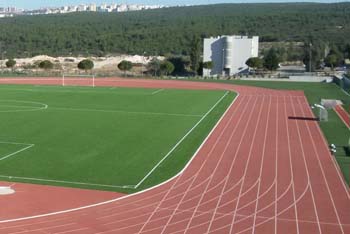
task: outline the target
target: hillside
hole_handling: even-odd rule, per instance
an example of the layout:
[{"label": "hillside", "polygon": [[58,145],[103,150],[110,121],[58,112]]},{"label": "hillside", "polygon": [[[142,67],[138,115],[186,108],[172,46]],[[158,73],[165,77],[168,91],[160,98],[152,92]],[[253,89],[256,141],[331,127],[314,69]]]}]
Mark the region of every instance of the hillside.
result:
[{"label": "hillside", "polygon": [[31,56],[39,54],[58,55],[83,54],[91,54],[100,55],[108,53],[142,54],[145,50],[148,54],[188,54],[191,40],[194,35],[201,37],[213,36],[225,34],[236,34],[259,35],[262,41],[289,41],[300,42],[312,40],[328,43],[341,47],[350,42],[350,3],[326,4],[302,3],[293,3],[289,4],[277,3],[275,4],[223,4],[203,6],[181,7],[152,10],[140,12],[114,13],[107,14],[103,13],[78,13],[61,15],[20,16],[19,17],[0,19],[0,51],[6,51],[6,57],[15,56]]}]

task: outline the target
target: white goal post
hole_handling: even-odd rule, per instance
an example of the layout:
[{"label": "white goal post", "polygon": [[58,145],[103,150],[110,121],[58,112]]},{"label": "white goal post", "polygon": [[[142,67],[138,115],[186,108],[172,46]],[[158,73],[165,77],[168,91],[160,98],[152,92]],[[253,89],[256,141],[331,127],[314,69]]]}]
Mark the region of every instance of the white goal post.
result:
[{"label": "white goal post", "polygon": [[95,75],[91,75],[69,74],[63,74],[62,77],[62,86],[79,86],[79,85],[95,87]]}]

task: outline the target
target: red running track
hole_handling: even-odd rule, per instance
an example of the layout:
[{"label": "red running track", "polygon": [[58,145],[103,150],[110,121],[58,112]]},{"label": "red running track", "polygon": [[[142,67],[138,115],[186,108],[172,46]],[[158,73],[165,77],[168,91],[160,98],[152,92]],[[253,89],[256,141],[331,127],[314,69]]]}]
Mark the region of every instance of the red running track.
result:
[{"label": "red running track", "polygon": [[344,109],[341,105],[337,105],[334,109],[337,114],[347,127],[350,128],[350,116]]},{"label": "red running track", "polygon": [[[163,88],[210,89],[234,90],[240,94],[236,101],[232,104],[183,173],[160,185],[143,192],[72,211],[64,211],[59,214],[50,214],[40,217],[17,221],[11,220],[0,220],[0,233],[73,233],[78,234],[101,233],[241,233],[308,233],[320,233],[343,234],[350,233],[350,194],[337,165],[329,152],[328,145],[316,121],[306,120],[314,117],[302,92],[294,91],[281,91],[223,84],[180,81],[166,81],[119,79],[99,79],[96,85],[109,86]],[[60,84],[60,79],[5,79],[1,83]]]}]

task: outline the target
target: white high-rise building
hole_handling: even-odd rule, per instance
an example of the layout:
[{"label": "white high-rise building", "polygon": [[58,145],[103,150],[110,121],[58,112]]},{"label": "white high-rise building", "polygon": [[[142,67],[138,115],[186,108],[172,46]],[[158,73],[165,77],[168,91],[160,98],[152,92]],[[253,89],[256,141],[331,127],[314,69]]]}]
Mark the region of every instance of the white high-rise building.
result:
[{"label": "white high-rise building", "polygon": [[90,10],[88,11],[95,12],[97,11],[97,8],[96,4],[90,4],[88,8]]},{"label": "white high-rise building", "polygon": [[230,76],[247,71],[248,67],[245,63],[249,58],[254,57],[258,57],[259,45],[259,37],[255,36],[250,38],[246,36],[232,36],[223,36],[212,38],[204,39],[204,47],[203,62],[213,61],[213,69],[203,69],[203,76],[216,76],[221,75],[226,76]]}]

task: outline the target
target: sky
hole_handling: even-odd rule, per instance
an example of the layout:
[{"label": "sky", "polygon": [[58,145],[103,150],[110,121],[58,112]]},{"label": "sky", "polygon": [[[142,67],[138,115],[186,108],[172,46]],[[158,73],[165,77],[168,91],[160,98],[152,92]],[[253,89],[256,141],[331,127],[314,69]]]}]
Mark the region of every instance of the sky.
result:
[{"label": "sky", "polygon": [[[306,2],[299,0],[288,0],[284,1],[280,0],[245,0],[247,1],[239,0],[193,0],[0,0],[0,7],[4,7],[13,6],[19,8],[32,9],[36,9],[42,7],[49,7],[69,5],[76,5],[84,3],[86,4],[91,3],[101,4],[102,3],[125,3],[132,4],[136,3],[150,5],[193,5],[204,4],[227,3],[233,3],[264,2]],[[347,2],[350,0],[345,0],[341,1],[337,0],[307,0],[307,2],[321,2],[325,3],[330,2]]]}]

